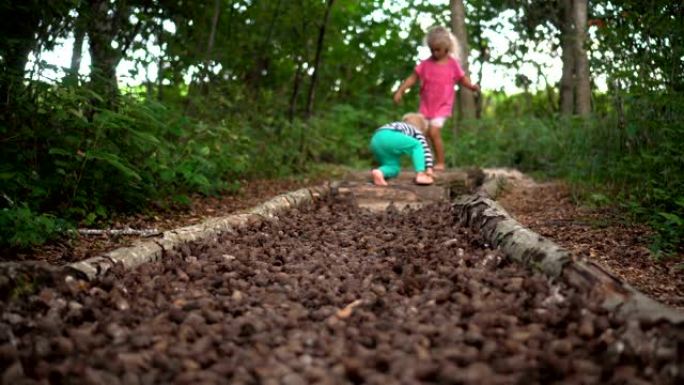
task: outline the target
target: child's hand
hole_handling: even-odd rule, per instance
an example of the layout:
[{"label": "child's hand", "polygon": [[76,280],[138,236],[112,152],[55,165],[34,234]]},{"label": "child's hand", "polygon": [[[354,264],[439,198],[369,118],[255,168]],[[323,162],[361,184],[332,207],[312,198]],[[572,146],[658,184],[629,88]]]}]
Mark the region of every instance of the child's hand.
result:
[{"label": "child's hand", "polygon": [[471,89],[472,91],[476,93],[480,93],[480,88],[479,84],[474,84]]},{"label": "child's hand", "polygon": [[398,91],[394,94],[393,99],[396,104],[398,104],[400,103],[403,96],[403,92],[400,92]]}]

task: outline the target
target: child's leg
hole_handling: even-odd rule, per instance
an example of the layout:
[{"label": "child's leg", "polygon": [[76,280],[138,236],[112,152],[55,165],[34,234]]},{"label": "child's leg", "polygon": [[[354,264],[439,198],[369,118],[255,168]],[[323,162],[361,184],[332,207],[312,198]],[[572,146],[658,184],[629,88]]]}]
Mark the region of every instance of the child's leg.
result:
[{"label": "child's leg", "polygon": [[412,138],[407,138],[411,140],[407,145],[414,169],[418,173],[422,173],[426,171],[425,154],[422,146],[420,142],[416,139]]},{"label": "child's leg", "polygon": [[443,126],[446,119],[445,117],[440,117],[431,119],[430,119],[429,123],[429,127],[428,136],[433,146],[435,154],[435,159],[436,161],[434,169],[437,170],[445,170],[445,158],[444,147],[441,135],[441,129]]},{"label": "child's leg", "polygon": [[420,142],[416,139],[410,138],[416,142],[412,144],[411,152],[410,153],[412,160],[416,173],[416,177],[415,182],[420,185],[428,185],[433,183],[433,177],[426,173],[425,154],[422,146]]},{"label": "child's leg", "polygon": [[373,180],[375,185],[387,185],[385,178],[389,179],[398,176],[400,169],[400,159],[401,153],[397,151],[397,139],[405,135],[395,131],[389,130],[382,130],[375,133],[371,139],[370,148],[380,166],[372,171]]},{"label": "child's leg", "polygon": [[419,185],[429,185],[433,183],[434,183],[434,181],[433,177],[425,173],[418,173],[415,179],[415,183]]},{"label": "child's leg", "polygon": [[429,130],[429,135],[434,147],[435,153],[435,163],[434,170],[445,170],[445,161],[444,148],[441,136],[441,127],[430,126]]},{"label": "child's leg", "polygon": [[374,169],[371,171],[371,175],[373,180],[374,185],[381,186],[387,186],[388,184],[385,179],[384,175],[380,169]]}]

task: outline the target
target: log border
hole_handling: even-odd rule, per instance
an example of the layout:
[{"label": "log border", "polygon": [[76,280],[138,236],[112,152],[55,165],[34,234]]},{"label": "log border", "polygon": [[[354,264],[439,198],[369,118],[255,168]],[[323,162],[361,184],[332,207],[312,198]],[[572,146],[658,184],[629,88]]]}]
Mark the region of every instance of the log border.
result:
[{"label": "log border", "polygon": [[684,324],[684,312],[661,303],[647,296],[600,266],[596,263],[585,258],[574,257],[569,251],[525,227],[514,219],[510,215],[501,205],[491,198],[499,195],[506,180],[500,177],[486,178],[475,194],[459,196],[452,201],[457,221],[461,225],[480,233],[491,246],[499,248],[510,258],[530,268],[539,270],[552,279],[558,279],[583,292],[600,299],[604,308],[620,316],[647,322],[667,321],[673,324]]},{"label": "log border", "polygon": [[177,249],[186,244],[203,241],[216,241],[221,234],[264,220],[272,220],[285,211],[311,203],[331,193],[336,185],[335,181],[313,187],[304,188],[279,195],[263,203],[244,212],[221,217],[211,218],[199,224],[175,229],[163,232],[160,238],[139,241],[132,246],[119,248],[98,256],[92,257],[85,260],[69,264],[64,267],[68,274],[81,279],[92,280],[100,277],[117,264],[121,264],[128,270],[144,263],[156,261],[162,258],[164,254]]}]

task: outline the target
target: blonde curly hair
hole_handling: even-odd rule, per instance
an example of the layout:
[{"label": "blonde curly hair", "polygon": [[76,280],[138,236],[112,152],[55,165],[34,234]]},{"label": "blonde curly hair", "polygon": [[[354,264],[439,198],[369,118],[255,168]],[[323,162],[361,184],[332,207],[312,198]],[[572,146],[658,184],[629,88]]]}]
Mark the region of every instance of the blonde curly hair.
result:
[{"label": "blonde curly hair", "polygon": [[425,40],[425,42],[428,47],[432,47],[438,45],[446,47],[448,51],[451,56],[458,59],[460,57],[461,49],[460,45],[458,41],[451,31],[447,28],[442,26],[435,26],[430,29],[427,33]]},{"label": "blonde curly hair", "polygon": [[424,135],[427,131],[429,126],[426,118],[420,113],[407,113],[402,117],[402,121],[410,124],[414,126],[420,130]]}]

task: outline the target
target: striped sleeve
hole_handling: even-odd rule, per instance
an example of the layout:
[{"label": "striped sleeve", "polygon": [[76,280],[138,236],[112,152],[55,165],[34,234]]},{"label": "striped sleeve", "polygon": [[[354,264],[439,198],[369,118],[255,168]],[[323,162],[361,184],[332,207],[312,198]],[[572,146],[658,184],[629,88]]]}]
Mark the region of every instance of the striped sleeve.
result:
[{"label": "striped sleeve", "polygon": [[425,157],[426,168],[433,168],[434,163],[432,154],[429,146],[427,141],[425,137],[420,131],[416,130],[413,131],[415,131],[415,135],[414,137],[420,141],[424,151]]}]

